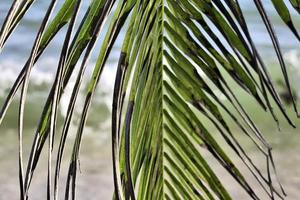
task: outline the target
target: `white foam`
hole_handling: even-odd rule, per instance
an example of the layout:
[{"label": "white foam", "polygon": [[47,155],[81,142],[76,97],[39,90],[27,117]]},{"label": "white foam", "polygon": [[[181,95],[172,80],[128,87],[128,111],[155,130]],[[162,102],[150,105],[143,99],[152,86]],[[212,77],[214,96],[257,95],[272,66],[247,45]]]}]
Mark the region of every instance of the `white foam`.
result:
[{"label": "white foam", "polygon": [[300,88],[299,90],[300,84],[300,51],[295,49],[293,50],[291,50],[284,55],[284,57],[288,64],[290,65],[288,69],[289,69],[290,78],[291,78],[293,82],[293,86],[296,90],[297,88],[298,96],[300,96]]},{"label": "white foam", "polygon": [[299,70],[300,70],[300,66],[299,68],[300,62],[300,51],[295,49],[288,51],[284,56],[288,63],[290,64]]},{"label": "white foam", "polygon": [[[21,70],[21,65],[23,68],[24,64],[25,63],[20,63],[13,60],[3,60],[0,64],[0,69],[1,73],[0,74],[0,80],[1,86],[9,86],[9,83],[13,83],[16,79]],[[32,69],[31,78],[30,80],[35,84],[39,85],[45,83],[50,83],[53,79],[53,74],[48,71],[50,70],[40,70],[41,66],[53,66],[53,64],[55,64],[53,59],[42,59],[44,60],[39,63]]]},{"label": "white foam", "polygon": [[[49,86],[53,83],[55,75],[57,68],[57,62],[55,58],[47,57],[49,58],[42,59],[35,65],[30,76],[30,83],[31,87],[40,86],[35,89],[31,91],[30,97],[38,95],[47,96],[49,91],[44,91],[44,86]],[[110,65],[106,65],[104,69],[98,86],[96,92],[96,94],[93,100],[94,104],[104,104],[110,108],[111,106],[112,93],[114,84],[116,69]],[[5,97],[8,91],[12,86],[17,77],[21,70],[24,65],[24,63],[9,59],[0,61],[0,96]],[[76,71],[74,72],[75,76],[72,76],[62,96],[60,104],[60,114],[65,117],[76,79]],[[87,71],[84,77],[82,85],[77,99],[75,108],[74,112],[75,116],[80,116],[84,102],[85,96],[87,94],[86,89],[91,77],[92,77],[90,71]],[[88,69],[94,70],[95,63],[89,63]],[[34,101],[38,98],[33,98]],[[78,67],[75,68],[78,70]]]},{"label": "white foam", "polygon": [[[102,73],[102,75],[96,91],[96,94],[93,100],[93,102],[100,104],[103,103],[108,107],[111,107],[112,93],[114,84],[115,76],[116,71],[114,67],[107,65],[106,65]],[[61,100],[60,106],[61,114],[64,116],[66,116],[67,111],[69,103],[72,93],[76,78],[75,76],[72,76],[65,90]],[[82,112],[82,108],[84,104],[84,100],[86,93],[87,95],[86,89],[91,77],[91,73],[87,73],[84,77],[82,85],[76,101],[76,104],[74,112],[75,114],[79,114]],[[94,65],[96,64],[92,63],[87,67],[93,69]]]}]

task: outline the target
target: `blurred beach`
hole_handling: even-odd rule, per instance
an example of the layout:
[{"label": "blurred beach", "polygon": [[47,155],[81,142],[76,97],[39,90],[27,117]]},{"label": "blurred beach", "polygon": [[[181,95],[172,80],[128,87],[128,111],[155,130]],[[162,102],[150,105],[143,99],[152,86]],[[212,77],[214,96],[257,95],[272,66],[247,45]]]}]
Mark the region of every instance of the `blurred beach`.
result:
[{"label": "blurred beach", "polygon": [[[116,66],[122,44],[122,38],[125,32],[122,32],[113,49],[105,68],[95,97],[93,101],[84,135],[80,158],[80,172],[78,178],[77,190],[78,200],[111,199],[113,187],[111,156],[110,129],[110,116],[113,82],[115,75]],[[280,132],[269,114],[263,112],[254,101],[247,96],[243,91],[237,90],[236,92],[259,127],[273,146],[274,152],[274,157],[280,179],[288,195],[287,200],[296,200],[300,199],[298,192],[300,188],[300,121],[293,118],[298,126],[298,130],[291,128],[281,116]],[[29,55],[37,31],[49,2],[40,0],[35,3],[7,43],[0,55],[0,107],[14,81],[24,65]],[[24,160],[26,160],[31,147],[36,125],[39,119],[44,103],[54,79],[64,35],[64,31],[57,35],[40,60],[35,66],[31,74],[29,93],[27,99],[25,113]],[[17,133],[18,113],[18,93],[3,122],[0,127],[0,199],[6,199],[15,200],[19,199],[18,172],[18,137]],[[299,95],[300,81],[300,44],[279,17],[269,1],[264,2],[275,29],[282,48],[294,89]],[[281,77],[279,65],[271,41],[255,7],[252,0],[244,0],[242,5],[253,39],[272,74],[277,78]],[[76,132],[77,124],[81,111],[85,93],[85,85],[90,78],[104,35],[102,34],[90,60],[82,89],[77,104],[69,138],[68,139],[68,148],[64,156],[60,194],[63,194],[64,190],[65,177],[70,159],[70,152]],[[45,150],[34,176],[30,193],[31,199],[44,199],[46,194],[47,168],[47,154]],[[244,193],[236,183],[213,160],[212,164],[224,183],[235,199],[247,199]],[[240,132],[240,130],[233,126],[233,130],[245,146],[253,160],[263,169],[266,167],[265,159],[257,156],[257,151]],[[61,100],[59,118],[64,117],[71,93],[68,86]],[[0,25],[1,27],[10,5],[13,0],[0,0]],[[292,9],[293,20],[300,32],[300,16]],[[83,1],[78,22],[89,5],[89,1]],[[251,181],[255,182],[245,168],[243,169]],[[64,1],[60,0],[56,8],[56,12]],[[290,115],[294,116],[293,110],[288,108]],[[241,162],[236,158],[236,163]],[[73,76],[71,83],[75,81]],[[225,142],[220,139],[220,143]]]}]

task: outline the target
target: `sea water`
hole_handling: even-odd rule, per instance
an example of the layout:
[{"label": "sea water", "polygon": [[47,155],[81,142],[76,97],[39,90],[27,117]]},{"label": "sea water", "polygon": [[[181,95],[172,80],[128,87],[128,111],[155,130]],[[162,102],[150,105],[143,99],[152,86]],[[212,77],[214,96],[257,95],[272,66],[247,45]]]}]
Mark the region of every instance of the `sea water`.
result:
[{"label": "sea water", "polygon": [[[81,172],[79,176],[78,191],[79,199],[106,199],[110,197],[112,192],[112,180],[110,150],[110,112],[113,83],[117,61],[125,32],[122,31],[114,47],[106,65],[93,103],[85,133],[81,153]],[[11,86],[27,60],[37,32],[48,5],[50,1],[38,0],[30,9],[7,43],[0,55],[0,106],[1,106]],[[25,155],[28,155],[37,123],[45,100],[48,94],[56,72],[61,45],[65,34],[65,30],[57,35],[33,69],[30,80],[30,86],[26,104],[24,146]],[[0,128],[0,199],[18,199],[17,139],[17,116],[19,92]],[[297,199],[297,188],[300,188],[300,173],[299,168],[300,163],[299,152],[300,138],[295,131],[286,127],[283,134],[276,134],[277,130],[276,126],[269,120],[266,125],[262,125],[262,129],[269,135],[276,152],[279,173],[289,195],[288,199]],[[292,80],[294,85],[299,88],[300,75],[299,70],[300,44],[288,30],[276,13],[269,0],[263,1],[274,26],[287,63],[289,67]],[[279,69],[272,43],[252,0],[242,0],[242,6],[251,34],[264,59],[271,71]],[[91,57],[78,100],[76,106],[72,129],[68,144],[72,145],[84,98],[86,86],[96,61],[104,34],[102,34]],[[30,193],[34,199],[43,199],[46,193],[45,187],[47,174],[46,169],[46,152],[42,158],[33,181]],[[64,117],[71,93],[71,85],[68,85],[60,104],[59,117]],[[12,0],[0,0],[0,26],[2,24]],[[236,198],[242,199],[244,194],[233,184],[228,188]],[[300,16],[291,8],[296,27],[300,30]],[[84,0],[81,9],[80,19],[90,3]],[[67,168],[69,161],[68,153],[64,158],[63,167]],[[224,176],[223,179],[233,183],[229,176]],[[255,158],[256,152],[249,147],[250,152]],[[63,0],[58,1],[57,8],[61,7]],[[222,170],[216,166],[216,170],[223,174]],[[74,77],[71,77],[71,84],[74,83]],[[66,151],[70,152],[71,147]]]}]

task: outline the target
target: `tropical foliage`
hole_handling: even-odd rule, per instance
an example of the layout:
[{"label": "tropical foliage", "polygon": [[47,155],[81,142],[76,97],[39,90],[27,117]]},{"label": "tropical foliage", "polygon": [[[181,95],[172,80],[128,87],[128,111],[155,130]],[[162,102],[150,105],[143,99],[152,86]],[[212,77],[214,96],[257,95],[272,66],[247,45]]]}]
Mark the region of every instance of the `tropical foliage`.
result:
[{"label": "tropical foliage", "polygon": [[[236,180],[252,199],[262,199],[224,150],[227,147],[234,151],[251,173],[270,199],[280,198],[284,199],[285,193],[282,187],[276,187],[270,173],[275,169],[270,146],[242,105],[234,89],[228,82],[232,80],[260,105],[261,109],[268,110],[277,123],[277,114],[273,108],[275,104],[290,124],[294,125],[287,113],[271,77],[269,71],[253,41],[239,0],[110,0],[91,0],[89,8],[83,11],[80,6],[83,0],[65,0],[57,13],[52,16],[57,0],[51,0],[33,44],[30,56],[9,92],[1,110],[0,119],[1,123],[18,90],[20,90],[18,126],[19,142],[19,169],[20,199],[28,199],[28,191],[43,148],[48,148],[48,177],[47,198],[57,199],[61,165],[74,109],[87,64],[100,35],[105,35],[94,71],[86,90],[85,101],[73,146],[66,186],[65,199],[76,198],[76,178],[80,148],[88,113],[106,61],[121,30],[126,30],[120,55],[115,82],[112,106],[112,136],[113,172],[115,187],[114,199],[232,199],[231,195],[210,166],[204,151],[209,152],[230,175]],[[32,69],[53,38],[67,26],[55,78],[36,131],[26,169],[23,165],[23,147],[22,142],[24,122],[24,108]],[[0,39],[1,51],[25,15],[36,0],[14,0],[1,28]],[[299,116],[296,100],[293,96],[288,74],[279,43],[268,15],[261,0],[253,0],[272,41],[285,84],[297,115]],[[225,120],[225,116],[230,118],[253,143],[265,157],[268,164],[267,174],[262,173],[253,162]],[[281,18],[299,41],[300,38],[289,13],[290,3],[299,13],[300,5],[299,0],[272,0],[272,4]],[[62,132],[57,131],[57,115],[59,103],[67,84],[74,73],[77,77],[69,103],[67,114],[64,119]],[[210,121],[226,141],[226,147],[218,143],[203,121]],[[79,12],[86,12],[79,26],[75,26]],[[51,172],[52,156],[56,156],[55,170]],[[52,148],[58,146],[58,155],[53,155]],[[219,95],[224,96],[230,104],[225,104]],[[109,24],[108,32],[104,32],[104,24]],[[60,137],[60,142],[56,143],[53,136]],[[77,65],[80,70],[74,70]]]}]

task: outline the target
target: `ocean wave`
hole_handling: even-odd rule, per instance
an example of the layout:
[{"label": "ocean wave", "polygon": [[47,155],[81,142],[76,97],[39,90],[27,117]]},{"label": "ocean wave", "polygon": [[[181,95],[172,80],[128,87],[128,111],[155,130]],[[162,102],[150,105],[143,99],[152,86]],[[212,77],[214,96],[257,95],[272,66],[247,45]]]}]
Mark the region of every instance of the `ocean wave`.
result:
[{"label": "ocean wave", "polygon": [[[51,58],[43,59],[38,62],[32,70],[30,77],[30,82],[32,85],[41,86],[39,85],[49,84],[53,83],[55,74],[56,67],[53,70],[53,66],[58,66],[57,65],[57,59],[49,57]],[[11,87],[21,70],[20,67],[25,65],[9,58],[8,60],[4,60],[0,62],[0,90],[5,90]],[[100,83],[107,93],[113,85],[113,81],[115,76],[115,67],[111,64],[106,65],[101,78]],[[88,81],[91,75],[91,71],[95,65],[95,63],[91,63],[87,68],[90,70],[86,72],[86,76],[84,78],[84,84]],[[75,83],[75,76],[71,76],[70,84]]]},{"label": "ocean wave", "polygon": [[286,53],[285,54],[284,56],[288,63],[295,67],[296,68],[300,70],[299,63],[300,65],[300,51],[298,49],[294,49],[292,50],[291,50]]},{"label": "ocean wave", "polygon": [[[23,66],[23,64],[11,59],[7,59],[0,62],[0,97],[1,97],[5,96],[7,92],[15,81],[17,77],[21,70],[20,71],[20,66]],[[37,68],[39,67],[35,67],[32,71],[30,79],[30,84],[37,86],[46,85],[50,84],[53,80],[53,74],[49,73],[49,71],[44,71]],[[40,65],[46,65],[53,64],[53,63],[50,58],[50,60],[45,59],[44,61],[39,64]]]},{"label": "ocean wave", "polygon": [[[33,69],[30,78],[30,84],[27,97],[26,109],[32,110],[35,115],[39,116],[46,99],[49,93],[52,84],[53,84],[57,67],[57,61],[53,58],[49,57],[38,62]],[[116,66],[109,62],[104,69],[92,103],[93,108],[90,112],[93,117],[91,117],[90,127],[96,126],[98,127],[100,123],[105,124],[110,111],[113,87],[116,71]],[[14,60],[7,59],[0,62],[0,107],[21,70],[20,66],[24,64]],[[87,93],[86,89],[92,76],[92,71],[96,63],[90,63],[87,68],[76,103],[73,120],[75,124],[77,124],[83,108],[85,97]],[[61,117],[65,117],[72,92],[77,76],[72,76],[63,93],[59,106],[59,113]],[[17,115],[17,111],[12,115],[8,117],[11,119]],[[15,99],[19,99],[19,92],[18,92]],[[78,70],[78,65],[75,69]],[[16,107],[14,103],[13,107]],[[30,121],[36,121],[35,119]],[[74,74],[76,75],[76,70]]]},{"label": "ocean wave", "polygon": [[289,65],[288,68],[293,87],[297,93],[298,97],[300,97],[300,60],[300,50],[296,49],[293,49],[284,54],[284,57],[288,65]]}]

